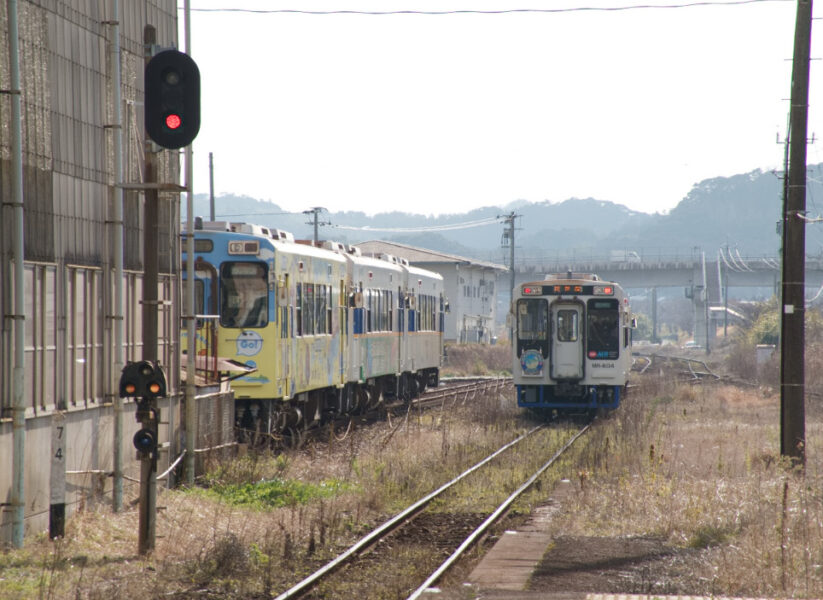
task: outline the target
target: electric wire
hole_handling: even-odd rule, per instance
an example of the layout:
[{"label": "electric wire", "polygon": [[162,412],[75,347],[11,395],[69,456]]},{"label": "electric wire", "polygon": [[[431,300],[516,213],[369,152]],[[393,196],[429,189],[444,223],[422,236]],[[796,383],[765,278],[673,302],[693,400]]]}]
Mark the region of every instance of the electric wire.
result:
[{"label": "electric wire", "polygon": [[405,10],[394,10],[376,11],[347,9],[327,10],[226,8],[190,8],[190,12],[213,13],[287,14],[310,15],[354,15],[375,16],[398,15],[416,15],[433,16],[470,14],[475,15],[527,14],[554,14],[588,12],[615,12],[652,9],[674,9],[713,6],[734,6],[780,2],[781,3],[791,2],[794,0],[740,0],[724,1],[707,0],[703,1],[659,5],[647,4],[627,5],[607,7],[525,8],[488,10],[470,9],[431,11],[409,9]]},{"label": "electric wire", "polygon": [[[402,228],[386,228],[367,226],[353,226],[339,225],[328,223],[321,223],[337,229],[356,231],[381,232],[411,233],[420,232],[433,232],[459,230],[500,223],[498,217],[492,217],[484,219],[459,223],[443,225],[436,225],[424,227]],[[215,216],[220,218],[237,217],[276,216],[303,214],[300,212],[262,212],[258,213],[241,213],[229,215],[221,214]]]},{"label": "electric wire", "polygon": [[354,226],[332,225],[333,228],[358,231],[381,232],[407,233],[420,232],[432,232],[447,231],[484,226],[499,223],[498,217],[462,223],[426,227],[404,228],[386,228],[366,226]]}]

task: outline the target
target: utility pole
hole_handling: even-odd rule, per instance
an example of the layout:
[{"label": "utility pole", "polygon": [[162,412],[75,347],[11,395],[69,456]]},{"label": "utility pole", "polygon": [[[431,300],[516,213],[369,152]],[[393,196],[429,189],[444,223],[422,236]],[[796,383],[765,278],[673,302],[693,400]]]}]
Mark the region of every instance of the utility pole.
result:
[{"label": "utility pole", "polygon": [[332,224],[328,221],[324,222],[319,222],[319,213],[322,211],[326,211],[327,209],[320,207],[314,207],[308,210],[302,212],[305,214],[313,214],[313,220],[305,223],[309,225],[313,225],[314,229],[313,239],[314,241],[314,245],[317,246],[319,239],[319,233],[318,229],[319,225],[328,225]]},{"label": "utility pole", "polygon": [[[510,308],[513,302],[515,285],[515,219],[520,216],[513,211],[507,215],[498,215],[497,219],[501,219],[508,224],[508,229],[504,231],[502,238],[502,245],[504,249],[508,246],[509,250],[510,286]],[[510,327],[510,340],[513,340],[513,332]]]},{"label": "utility pole", "polygon": [[812,17],[812,0],[798,0],[797,6],[791,94],[789,148],[789,167],[787,193],[784,198],[781,304],[781,455],[789,457],[794,464],[805,466],[805,399],[804,386],[805,334],[805,230],[806,156],[810,52]]}]

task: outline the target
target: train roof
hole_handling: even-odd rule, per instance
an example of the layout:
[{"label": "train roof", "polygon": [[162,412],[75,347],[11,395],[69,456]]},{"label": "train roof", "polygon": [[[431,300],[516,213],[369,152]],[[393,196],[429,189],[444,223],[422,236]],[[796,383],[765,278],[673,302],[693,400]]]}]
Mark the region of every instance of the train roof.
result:
[{"label": "train roof", "polygon": [[546,274],[544,281],[567,280],[599,281],[602,281],[598,275],[591,273],[576,273],[569,271],[565,273]]},{"label": "train roof", "polygon": [[518,287],[529,286],[556,285],[590,285],[595,283],[614,286],[622,291],[620,284],[616,282],[603,280],[598,275],[591,273],[575,273],[570,271],[565,273],[560,273],[546,274],[542,280],[534,280],[526,282],[522,282]]},{"label": "train roof", "polygon": [[269,241],[282,252],[330,258],[329,254],[337,255],[337,260],[346,260],[360,267],[367,267],[399,272],[405,271],[422,278],[442,280],[442,275],[424,268],[411,266],[406,258],[383,252],[363,253],[359,247],[329,240],[318,243],[308,240],[296,240],[292,234],[275,228],[240,222],[222,221],[205,221],[198,216],[195,220],[195,233],[231,233],[263,238]]}]

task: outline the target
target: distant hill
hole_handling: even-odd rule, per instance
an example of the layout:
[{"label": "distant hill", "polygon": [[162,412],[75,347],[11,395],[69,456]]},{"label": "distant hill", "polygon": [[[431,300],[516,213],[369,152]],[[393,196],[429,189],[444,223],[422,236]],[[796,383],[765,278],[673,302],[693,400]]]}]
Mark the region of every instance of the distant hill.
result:
[{"label": "distant hill", "polygon": [[[353,243],[374,239],[385,239],[439,251],[503,262],[507,254],[500,249],[504,223],[440,232],[383,232],[379,229],[422,229],[489,219],[514,212],[518,214],[516,238],[518,251],[524,254],[590,252],[605,253],[613,249],[629,249],[648,254],[686,250],[699,247],[712,257],[724,245],[737,250],[744,256],[777,255],[781,243],[776,226],[782,213],[782,174],[756,170],[746,174],[708,179],[696,184],[684,199],[668,213],[646,214],[608,201],[572,198],[558,203],[517,201],[498,207],[483,207],[466,213],[434,217],[396,211],[369,216],[361,212],[321,213],[320,237]],[[283,211],[277,204],[244,196],[222,195],[215,200],[217,219],[250,222],[286,230],[303,239],[312,237],[311,215]],[[807,190],[807,215],[815,218],[823,212],[823,168],[823,164],[810,166]],[[807,229],[807,254],[823,254],[823,224],[810,223]],[[195,195],[195,214],[209,216],[208,195]]]}]

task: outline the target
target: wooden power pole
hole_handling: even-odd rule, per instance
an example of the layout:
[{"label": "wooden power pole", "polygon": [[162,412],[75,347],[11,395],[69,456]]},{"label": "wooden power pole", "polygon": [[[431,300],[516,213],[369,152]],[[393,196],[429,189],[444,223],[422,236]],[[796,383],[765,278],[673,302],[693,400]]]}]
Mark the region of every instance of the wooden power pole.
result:
[{"label": "wooden power pole", "polygon": [[805,216],[807,127],[812,4],[812,0],[798,0],[797,7],[791,91],[788,183],[784,200],[783,225],[781,307],[781,455],[788,457],[796,464],[805,465],[805,410],[804,371],[805,349]]}]

